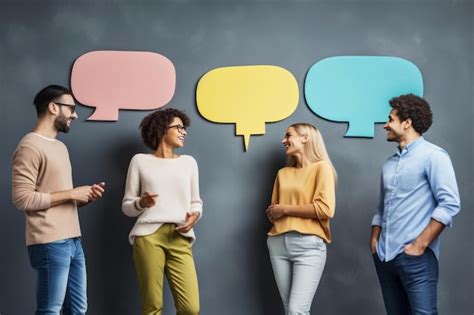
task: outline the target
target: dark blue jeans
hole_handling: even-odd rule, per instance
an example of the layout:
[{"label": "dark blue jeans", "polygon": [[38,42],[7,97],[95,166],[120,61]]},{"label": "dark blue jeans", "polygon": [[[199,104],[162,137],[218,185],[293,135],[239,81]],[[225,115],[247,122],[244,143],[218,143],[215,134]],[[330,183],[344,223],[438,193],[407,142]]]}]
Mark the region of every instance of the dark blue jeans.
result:
[{"label": "dark blue jeans", "polygon": [[28,251],[31,265],[37,272],[37,306],[36,315],[59,315],[62,307],[64,314],[72,315],[85,314],[87,310],[86,282],[86,269],[84,252],[79,238],[73,238],[45,244],[41,244],[28,246]]},{"label": "dark blue jeans", "polygon": [[422,256],[411,256],[404,253],[399,254],[392,260],[388,262],[382,262],[375,253],[374,257],[375,265],[382,290],[386,310],[388,315],[437,315],[437,293],[438,271],[438,261],[431,249],[427,248]]}]

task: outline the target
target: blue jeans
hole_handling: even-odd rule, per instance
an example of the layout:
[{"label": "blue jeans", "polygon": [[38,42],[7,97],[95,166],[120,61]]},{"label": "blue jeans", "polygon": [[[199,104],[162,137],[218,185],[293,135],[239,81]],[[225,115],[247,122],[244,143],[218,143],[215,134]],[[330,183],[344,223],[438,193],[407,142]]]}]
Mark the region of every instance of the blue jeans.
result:
[{"label": "blue jeans", "polygon": [[281,235],[268,237],[267,243],[274,275],[285,310],[285,315],[309,315],[312,302],[325,266],[326,258],[326,245],[322,239],[314,235],[307,235],[296,232],[289,232]]},{"label": "blue jeans", "polygon": [[86,269],[84,252],[79,238],[73,238],[42,244],[32,245],[28,246],[28,251],[31,265],[37,272],[37,306],[36,315],[59,315],[62,307],[64,314],[72,315],[85,314],[87,310],[86,282]]},{"label": "blue jeans", "polygon": [[437,293],[438,271],[438,260],[430,248],[427,248],[422,256],[413,256],[402,253],[396,256],[393,260],[386,262],[382,262],[376,253],[373,257],[378,276],[381,286],[386,310],[388,315],[437,315]]}]

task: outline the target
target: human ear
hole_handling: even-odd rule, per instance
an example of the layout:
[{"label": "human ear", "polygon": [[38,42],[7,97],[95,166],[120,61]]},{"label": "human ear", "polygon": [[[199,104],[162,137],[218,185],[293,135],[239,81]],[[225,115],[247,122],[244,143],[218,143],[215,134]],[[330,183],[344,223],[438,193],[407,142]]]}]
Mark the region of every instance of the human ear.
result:
[{"label": "human ear", "polygon": [[48,105],[48,111],[52,114],[54,115],[57,114],[59,109],[58,110],[59,105],[58,107],[54,102],[49,102]]},{"label": "human ear", "polygon": [[404,128],[407,129],[411,127],[412,126],[412,122],[411,118],[409,118],[405,120],[404,123],[405,124]]}]

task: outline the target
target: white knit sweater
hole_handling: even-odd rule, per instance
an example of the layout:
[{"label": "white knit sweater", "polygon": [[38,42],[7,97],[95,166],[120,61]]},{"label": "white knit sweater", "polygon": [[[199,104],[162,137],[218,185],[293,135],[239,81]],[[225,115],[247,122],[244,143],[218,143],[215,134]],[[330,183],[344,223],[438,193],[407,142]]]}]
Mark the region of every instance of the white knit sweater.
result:
[{"label": "white knit sweater", "polygon": [[[129,235],[129,240],[132,245],[136,236],[152,235],[164,223],[174,223],[179,225],[184,223],[187,212],[197,212],[200,219],[202,212],[202,202],[199,193],[198,167],[194,158],[187,155],[182,155],[177,158],[171,159],[159,158],[151,154],[136,154],[132,159],[129,166],[124,197],[122,203],[122,210],[127,216],[138,217],[136,222]],[[155,206],[148,208],[141,208],[139,204],[140,196],[145,192],[159,194]],[[195,236],[192,228],[189,232],[181,234],[194,240]]]}]

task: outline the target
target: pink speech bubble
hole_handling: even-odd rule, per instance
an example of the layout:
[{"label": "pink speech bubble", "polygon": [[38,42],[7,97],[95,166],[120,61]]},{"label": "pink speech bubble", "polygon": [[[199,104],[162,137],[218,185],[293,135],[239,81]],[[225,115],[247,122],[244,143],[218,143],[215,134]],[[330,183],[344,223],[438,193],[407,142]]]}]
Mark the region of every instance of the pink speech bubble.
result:
[{"label": "pink speech bubble", "polygon": [[71,77],[71,88],[76,99],[84,105],[97,108],[94,113],[86,120],[117,121],[119,109],[144,110],[157,109],[167,104],[174,95],[176,80],[176,73],[173,63],[166,57],[157,53],[147,52],[117,51],[93,51],[80,56],[73,65]]}]

